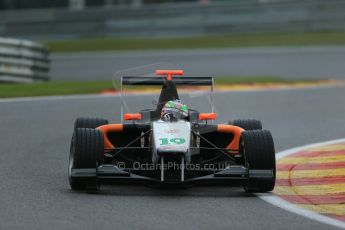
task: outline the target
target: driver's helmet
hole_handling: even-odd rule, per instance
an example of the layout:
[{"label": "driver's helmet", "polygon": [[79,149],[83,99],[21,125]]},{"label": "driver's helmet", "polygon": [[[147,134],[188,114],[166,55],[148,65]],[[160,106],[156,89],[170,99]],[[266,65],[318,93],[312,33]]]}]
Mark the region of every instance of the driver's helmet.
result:
[{"label": "driver's helmet", "polygon": [[186,119],[188,116],[188,109],[187,105],[183,104],[180,100],[169,100],[163,107],[161,113],[161,119],[164,121],[176,121],[180,119]]}]

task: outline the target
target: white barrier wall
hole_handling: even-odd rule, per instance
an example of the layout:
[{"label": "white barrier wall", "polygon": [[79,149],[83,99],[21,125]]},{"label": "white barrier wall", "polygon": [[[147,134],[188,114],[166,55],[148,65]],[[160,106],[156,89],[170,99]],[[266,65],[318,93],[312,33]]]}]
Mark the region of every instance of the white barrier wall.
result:
[{"label": "white barrier wall", "polygon": [[40,44],[31,41],[15,39],[5,38],[0,38],[0,82],[15,82],[28,83],[40,81],[45,81],[49,80],[49,69],[50,67],[49,52],[48,48]]}]

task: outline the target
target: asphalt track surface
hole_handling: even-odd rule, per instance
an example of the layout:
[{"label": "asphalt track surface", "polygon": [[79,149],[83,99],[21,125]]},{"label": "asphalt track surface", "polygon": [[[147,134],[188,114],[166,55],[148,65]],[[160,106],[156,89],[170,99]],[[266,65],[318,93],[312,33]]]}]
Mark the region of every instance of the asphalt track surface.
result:
[{"label": "asphalt track surface", "polygon": [[[0,229],[179,229],[265,229],[269,230],[300,229],[337,229],[327,225],[293,214],[271,205],[253,195],[245,194],[241,188],[225,187],[195,187],[187,189],[166,190],[137,186],[104,186],[98,194],[70,191],[67,176],[69,145],[74,119],[81,116],[104,117],[113,122],[119,122],[119,97],[99,97],[94,97],[25,101],[11,101],[1,100],[0,105],[0,184]],[[272,130],[277,151],[316,142],[345,137],[345,87],[326,88],[239,92],[216,94],[215,101],[220,123],[235,118],[257,118],[262,120],[264,128]],[[141,103],[146,97],[138,97],[137,103]]]},{"label": "asphalt track surface", "polygon": [[177,68],[185,69],[186,75],[205,76],[252,76],[265,75],[299,79],[345,79],[345,67],[344,63],[345,57],[345,46],[326,46],[322,47],[297,47],[279,48],[275,47],[269,48],[237,48],[215,49],[204,49],[165,51],[119,52],[88,53],[70,54],[52,54],[52,67],[51,72],[53,80],[109,80],[113,75],[117,71],[138,66],[146,65],[158,62],[168,62],[174,64]]}]

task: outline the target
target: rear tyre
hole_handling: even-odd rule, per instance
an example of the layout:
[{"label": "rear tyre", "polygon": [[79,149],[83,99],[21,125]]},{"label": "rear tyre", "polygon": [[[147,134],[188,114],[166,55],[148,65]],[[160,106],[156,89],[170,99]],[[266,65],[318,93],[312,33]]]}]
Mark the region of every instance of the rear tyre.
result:
[{"label": "rear tyre", "polygon": [[275,185],[276,167],[275,155],[274,144],[272,136],[270,132],[266,130],[254,130],[243,132],[241,140],[241,147],[244,155],[246,167],[250,170],[272,170],[272,177],[268,178],[249,178],[247,182],[243,185],[246,192],[265,192],[272,191]]},{"label": "rear tyre", "polygon": [[93,129],[79,128],[75,130],[72,138],[70,150],[69,165],[69,180],[72,190],[98,190],[100,187],[96,176],[90,177],[71,177],[72,169],[87,169],[96,172],[98,165],[102,164],[103,160],[104,143],[103,134],[101,131]]},{"label": "rear tyre", "polygon": [[237,120],[229,121],[228,124],[231,125],[237,126],[242,128],[246,130],[262,130],[262,125],[261,121],[253,119],[245,119],[243,120],[239,119]]},{"label": "rear tyre", "polygon": [[108,120],[100,118],[77,118],[74,124],[74,130],[78,129],[79,128],[87,128],[94,129],[100,126],[104,125],[109,124]]}]

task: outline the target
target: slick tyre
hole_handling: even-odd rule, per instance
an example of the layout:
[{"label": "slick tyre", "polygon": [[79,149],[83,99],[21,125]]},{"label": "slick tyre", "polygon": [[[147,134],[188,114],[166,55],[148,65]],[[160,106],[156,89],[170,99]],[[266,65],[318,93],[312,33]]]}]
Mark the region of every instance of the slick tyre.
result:
[{"label": "slick tyre", "polygon": [[100,118],[77,118],[74,124],[74,130],[78,129],[79,128],[87,128],[94,129],[100,126],[104,125],[109,124],[108,120]]},{"label": "slick tyre", "polygon": [[272,136],[270,132],[266,130],[254,130],[243,132],[241,139],[241,148],[244,155],[245,161],[245,166],[250,170],[268,170],[272,172],[271,177],[257,177],[252,178],[250,177],[244,185],[245,191],[250,192],[265,192],[272,191],[275,185],[276,167],[274,144]]},{"label": "slick tyre", "polygon": [[[75,130],[73,135],[70,148],[69,165],[69,180],[72,190],[99,190],[99,184],[97,180],[96,172],[98,165],[102,164],[103,160],[104,142],[103,133],[98,130],[86,128],[79,128]],[[72,175],[72,168],[78,170],[83,169],[91,173],[91,175],[84,176],[80,177],[80,175]]]},{"label": "slick tyre", "polygon": [[262,130],[262,125],[261,121],[253,119],[246,119],[242,120],[238,119],[238,120],[229,121],[228,124],[231,125],[237,126],[242,128],[246,130]]}]

